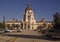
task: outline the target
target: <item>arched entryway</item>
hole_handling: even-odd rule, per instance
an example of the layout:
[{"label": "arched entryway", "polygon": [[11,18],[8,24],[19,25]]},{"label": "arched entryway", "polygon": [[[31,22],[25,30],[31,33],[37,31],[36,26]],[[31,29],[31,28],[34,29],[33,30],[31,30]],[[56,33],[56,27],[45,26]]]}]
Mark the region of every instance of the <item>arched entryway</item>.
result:
[{"label": "arched entryway", "polygon": [[28,25],[28,29],[30,29],[30,25]]}]

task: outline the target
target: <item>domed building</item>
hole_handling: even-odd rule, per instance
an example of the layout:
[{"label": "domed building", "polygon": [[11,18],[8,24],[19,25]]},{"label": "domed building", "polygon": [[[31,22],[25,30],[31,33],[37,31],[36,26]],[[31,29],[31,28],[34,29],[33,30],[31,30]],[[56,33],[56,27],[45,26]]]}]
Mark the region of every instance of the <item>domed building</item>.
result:
[{"label": "domed building", "polygon": [[36,21],[33,10],[32,9],[30,6],[30,4],[27,4],[27,6],[24,12],[23,19],[20,21],[19,21],[16,19],[15,18],[11,21],[7,21],[5,22],[6,26],[6,28],[11,29],[23,29],[34,30],[39,28],[43,28],[48,29],[46,28],[52,27],[52,22],[50,21],[45,21],[45,19],[43,17],[40,21]]}]

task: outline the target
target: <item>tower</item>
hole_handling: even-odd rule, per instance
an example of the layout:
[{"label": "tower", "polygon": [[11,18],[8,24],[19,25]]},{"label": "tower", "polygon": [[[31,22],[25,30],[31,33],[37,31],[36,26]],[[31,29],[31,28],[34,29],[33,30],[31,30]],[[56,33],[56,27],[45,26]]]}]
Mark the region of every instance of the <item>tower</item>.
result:
[{"label": "tower", "polygon": [[30,29],[31,30],[35,28],[34,24],[35,24],[36,21],[34,15],[32,8],[31,8],[29,3],[28,3],[24,13],[23,22],[23,28],[26,29]]}]

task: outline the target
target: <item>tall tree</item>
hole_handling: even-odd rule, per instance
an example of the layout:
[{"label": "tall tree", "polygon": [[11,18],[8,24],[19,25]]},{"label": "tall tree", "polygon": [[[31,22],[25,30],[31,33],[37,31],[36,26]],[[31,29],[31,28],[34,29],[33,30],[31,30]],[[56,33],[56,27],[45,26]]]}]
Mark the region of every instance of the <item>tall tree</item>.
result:
[{"label": "tall tree", "polygon": [[54,21],[54,26],[52,26],[56,29],[60,29],[60,14],[58,12],[53,15],[54,18],[53,23]]}]

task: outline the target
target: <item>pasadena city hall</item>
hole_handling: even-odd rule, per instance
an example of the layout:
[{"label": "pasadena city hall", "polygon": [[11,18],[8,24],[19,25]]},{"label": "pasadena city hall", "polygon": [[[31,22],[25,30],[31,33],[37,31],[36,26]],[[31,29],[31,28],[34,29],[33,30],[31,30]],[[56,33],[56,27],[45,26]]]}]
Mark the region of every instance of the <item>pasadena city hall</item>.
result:
[{"label": "pasadena city hall", "polygon": [[27,6],[24,12],[23,19],[20,21],[16,20],[18,19],[13,18],[13,20],[7,21],[5,21],[5,27],[9,29],[21,29],[25,30],[23,29],[34,30],[39,28],[43,28],[46,29],[50,27],[52,27],[52,22],[50,21],[46,21],[43,17],[40,21],[36,21],[33,10],[32,9],[30,6],[30,4],[27,4]]}]

